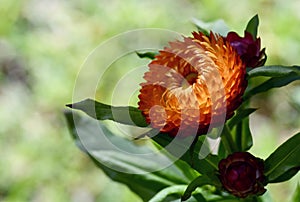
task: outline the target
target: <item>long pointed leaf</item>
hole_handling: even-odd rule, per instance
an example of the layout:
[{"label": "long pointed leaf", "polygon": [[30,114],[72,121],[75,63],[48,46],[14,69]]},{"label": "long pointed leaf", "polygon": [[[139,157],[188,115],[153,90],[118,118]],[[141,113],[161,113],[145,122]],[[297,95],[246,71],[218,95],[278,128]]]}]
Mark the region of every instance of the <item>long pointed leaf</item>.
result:
[{"label": "long pointed leaf", "polygon": [[247,25],[246,30],[247,32],[251,33],[251,34],[255,40],[257,37],[257,33],[259,22],[259,20],[258,15],[255,15],[255,16],[251,18]]},{"label": "long pointed leaf", "polygon": [[[298,133],[285,142],[274,151],[265,161],[265,175],[266,175],[268,179],[268,183],[277,182],[290,179],[293,176],[299,171],[300,167],[300,160],[299,156],[300,152],[300,133]],[[279,177],[282,180],[278,180]]]},{"label": "long pointed leaf", "polygon": [[275,65],[272,65],[268,66],[264,66],[258,67],[253,69],[248,72],[248,78],[259,77],[257,76],[274,77],[279,77],[288,76],[292,74],[300,76],[300,66],[289,66]]},{"label": "long pointed leaf", "polygon": [[67,107],[80,110],[92,117],[99,120],[111,120],[124,124],[137,126],[141,127],[145,127],[149,124],[147,124],[145,119],[140,110],[134,107],[129,106],[116,107],[104,104],[91,99],[87,99],[80,102],[75,103],[71,104],[68,104]]},{"label": "long pointed leaf", "polygon": [[290,74],[288,76],[282,77],[277,77],[271,78],[263,83],[248,90],[246,92],[243,97],[244,100],[247,100],[253,96],[260,93],[265,92],[273,88],[276,88],[284,86],[296,80],[300,80],[300,75]]}]

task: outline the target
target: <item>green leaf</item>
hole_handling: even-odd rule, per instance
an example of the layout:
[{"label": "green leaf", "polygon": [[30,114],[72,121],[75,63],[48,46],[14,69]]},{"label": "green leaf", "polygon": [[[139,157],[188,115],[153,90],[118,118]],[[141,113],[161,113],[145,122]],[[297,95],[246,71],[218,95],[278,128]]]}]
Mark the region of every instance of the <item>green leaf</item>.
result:
[{"label": "green leaf", "polygon": [[257,32],[259,23],[259,19],[258,15],[254,15],[256,16],[252,17],[248,23],[245,31],[249,32],[253,37],[253,39],[256,39],[257,37]]},{"label": "green leaf", "polygon": [[247,109],[243,109],[237,110],[236,114],[230,119],[227,123],[230,129],[231,129],[242,121],[244,118],[249,117],[249,115],[256,111],[258,109],[254,108],[245,108]]},{"label": "green leaf", "polygon": [[272,183],[278,183],[283,182],[288,180],[298,173],[299,169],[300,168],[292,168],[281,175],[272,180]]},{"label": "green leaf", "polygon": [[192,153],[192,160],[191,167],[198,171],[200,173],[204,175],[205,174],[209,176],[213,173],[218,169],[218,164],[220,160],[220,158],[216,155],[211,154],[211,150],[206,136],[202,136],[198,137],[198,140],[195,145],[194,149],[189,151]]},{"label": "green leaf", "polygon": [[190,165],[185,162],[181,160],[176,160],[174,164],[177,168],[181,170],[184,175],[185,175],[187,179],[192,180],[198,176],[199,174],[199,173],[190,167]]},{"label": "green leaf", "polygon": [[144,53],[138,52],[135,53],[141,58],[147,58],[152,60],[156,58],[154,57],[160,53],[158,52],[146,52]]},{"label": "green leaf", "polygon": [[253,145],[253,140],[250,128],[249,121],[249,117],[243,120],[242,126],[241,143],[241,151],[246,151],[250,149]]},{"label": "green leaf", "polygon": [[253,96],[260,93],[265,92],[273,88],[276,88],[284,86],[296,80],[300,80],[300,75],[296,75],[292,73],[284,77],[277,77],[271,78],[259,85],[251,88],[246,91],[243,97],[243,98],[245,101],[249,99]]},{"label": "green leaf", "polygon": [[[191,150],[192,141],[193,141],[192,137],[190,138],[171,138],[168,134],[160,133],[154,130],[153,130],[144,135],[146,135],[150,137],[158,144],[165,149],[172,155],[178,158],[187,163],[193,168],[199,172],[203,174],[212,172],[218,169],[219,156],[213,155],[208,153],[209,149],[204,140],[207,137],[201,136],[197,142],[194,149]],[[206,156],[203,156],[201,151],[205,151],[204,152]]]},{"label": "green leaf", "polygon": [[[174,201],[177,199],[180,199],[187,187],[187,185],[176,185],[169,187],[165,188],[157,193],[153,198],[148,201],[150,202],[155,202]],[[191,202],[206,202],[206,200],[200,192],[198,191],[199,192],[195,192],[193,196],[188,200],[186,201]]]},{"label": "green leaf", "polygon": [[243,97],[245,101],[246,100],[255,95],[262,92],[265,92],[273,88],[276,88],[284,86],[296,80],[300,80],[300,66],[287,66],[275,65],[271,66],[264,66],[258,67],[253,69],[248,72],[248,79],[260,76],[268,77],[272,77],[258,86],[255,86],[247,90]]},{"label": "green leaf", "polygon": [[181,199],[184,201],[191,197],[193,192],[199,187],[206,185],[221,186],[219,180],[216,175],[214,175],[214,179],[212,181],[212,176],[209,177],[205,175],[202,175],[198,177],[191,182],[186,189]]},{"label": "green leaf", "polygon": [[238,151],[246,151],[250,149],[252,147],[253,143],[252,135],[250,130],[249,123],[249,117],[246,117],[237,125],[235,129],[236,129],[234,137],[235,143],[237,146],[238,147]]},{"label": "green leaf", "polygon": [[207,201],[201,193],[195,193],[195,191],[192,197],[194,197],[196,200],[196,202],[207,202]]},{"label": "green leaf", "polygon": [[220,159],[223,159],[227,157],[228,155],[228,154],[222,141],[222,138],[221,141],[219,145],[218,151],[218,155]]},{"label": "green leaf", "polygon": [[[97,166],[103,170],[105,174],[113,180],[127,185],[130,189],[138,195],[145,201],[147,201],[155,195],[156,193],[165,188],[177,184],[187,184],[189,181],[181,171],[176,166],[172,165],[165,169],[160,170],[153,172],[149,172],[152,170],[157,170],[160,166],[160,160],[167,158],[167,157],[155,151],[153,159],[145,158],[144,154],[153,153],[153,149],[146,144],[137,144],[120,136],[114,135],[103,123],[91,118],[77,114],[71,111],[66,111],[65,114],[71,134],[79,148],[86,153]],[[143,154],[141,155],[133,155],[135,154]],[[143,173],[141,174],[133,174],[135,173]]]},{"label": "green leaf", "polygon": [[239,151],[239,149],[237,145],[236,144],[236,143],[233,138],[233,134],[229,127],[227,126],[229,125],[224,125],[223,132],[222,130],[221,137],[221,143],[223,144],[225,151],[225,152],[227,155],[232,153],[235,152]]},{"label": "green leaf", "polygon": [[287,66],[277,65],[274,65],[270,66],[263,66],[251,69],[248,73],[248,78],[259,77],[257,76],[274,77],[280,77],[289,76],[293,74],[296,75],[300,76],[300,66]]},{"label": "green leaf", "polygon": [[211,154],[208,154],[205,158],[197,160],[194,164],[193,168],[199,172],[199,173],[204,174],[210,174],[215,172],[218,168],[219,167],[217,167],[220,160],[219,156]]},{"label": "green leaf", "polygon": [[66,106],[71,108],[80,110],[92,117],[99,120],[111,120],[124,124],[137,126],[141,127],[145,127],[149,124],[147,124],[145,119],[140,110],[134,107],[128,106],[116,107],[97,102],[91,99],[87,99],[80,102],[75,103],[66,105]]},{"label": "green leaf", "polygon": [[[186,162],[179,159],[173,155],[168,151],[166,150],[169,150],[169,147],[165,148],[154,141],[154,146],[156,146],[160,151],[164,150],[165,151],[165,155],[168,155],[171,159],[173,156],[174,160],[174,164],[177,168],[181,170],[184,175],[190,180],[192,180],[196,178],[199,174],[196,170],[192,169],[190,165]],[[147,133],[142,136],[144,136],[147,134],[151,137],[151,135],[154,135],[154,132],[152,131],[150,131]],[[163,145],[167,145],[171,142],[167,141],[165,144],[161,144]],[[167,134],[166,136],[167,140],[169,138],[171,139]],[[164,139],[163,137],[162,139]]]},{"label": "green leaf", "polygon": [[299,156],[300,152],[300,132],[289,139],[276,149],[265,161],[265,174],[269,183],[273,183],[288,180],[298,172],[300,168],[300,160]]},{"label": "green leaf", "polygon": [[[177,185],[169,187],[168,187],[158,192],[153,198],[148,201],[151,202],[158,202],[171,201],[171,197],[173,197],[175,199],[180,199],[185,190],[186,190],[187,186],[188,185]],[[206,202],[205,198],[199,193],[197,193],[197,200],[199,202]],[[188,200],[191,201],[196,201],[194,200]],[[200,198],[201,196],[201,200],[198,200]]]},{"label": "green leaf", "polygon": [[229,29],[224,20],[218,20],[211,22],[205,22],[195,18],[192,19],[193,24],[197,27],[198,31],[199,31],[205,34],[205,35],[209,35],[210,31],[210,30],[216,33],[218,33],[224,36],[226,36],[229,30]]},{"label": "green leaf", "polygon": [[[237,151],[246,151],[250,149],[253,143],[252,136],[249,125],[249,115],[256,111],[258,109],[252,108],[246,108],[245,110],[243,105],[248,105],[245,101],[244,104],[240,106],[235,115],[228,121],[226,125],[228,125],[228,130],[230,130],[233,137],[233,141],[234,143],[237,147]],[[222,143],[220,147],[222,154],[223,155],[224,155],[224,151],[221,150],[224,149],[224,146],[228,147],[229,145],[226,144],[233,144],[228,142],[226,142],[224,135],[222,139]],[[230,153],[226,152],[228,153],[225,152],[227,155]]]},{"label": "green leaf", "polygon": [[181,195],[184,191],[187,186],[185,185],[176,185],[174,186],[173,186],[165,188],[157,193],[154,197],[149,200],[149,202],[161,202],[165,201],[168,196],[172,195],[176,195],[180,197]]},{"label": "green leaf", "polygon": [[[241,200],[242,199],[236,198],[228,198],[228,199],[223,197],[221,198],[220,198],[213,200],[209,200],[209,202],[246,202]],[[254,202],[256,201],[252,201],[250,202]]]}]

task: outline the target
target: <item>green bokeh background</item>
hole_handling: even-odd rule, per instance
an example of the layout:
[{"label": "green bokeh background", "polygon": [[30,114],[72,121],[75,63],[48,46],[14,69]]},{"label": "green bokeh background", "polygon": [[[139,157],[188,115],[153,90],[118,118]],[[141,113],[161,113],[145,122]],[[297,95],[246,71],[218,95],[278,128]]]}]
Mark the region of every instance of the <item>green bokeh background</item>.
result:
[{"label": "green bokeh background", "polygon": [[[223,19],[231,29],[242,34],[247,21],[255,14],[259,14],[260,22],[259,34],[262,39],[262,45],[267,48],[268,64],[283,64],[287,65],[300,64],[300,36],[299,32],[300,20],[300,0],[260,0],[254,1],[212,0],[167,0],[141,1],[135,0],[117,1],[75,0],[71,1],[61,0],[1,0],[0,5],[0,147],[0,200],[9,202],[26,201],[60,202],[61,201],[84,202],[101,201],[109,202],[120,201],[140,201],[140,199],[128,190],[126,186],[111,181],[82,153],[76,148],[69,134],[62,114],[65,104],[72,102],[73,89],[81,66],[90,52],[102,42],[120,33],[137,28],[164,28],[188,35],[196,29],[191,22],[192,17],[207,21]],[[250,152],[265,159],[277,146],[299,130],[300,122],[300,90],[299,81],[292,85],[257,96],[252,102],[252,106],[261,108],[251,118],[251,128],[254,135],[254,146]],[[288,201],[299,180],[299,173],[289,182],[268,185],[268,193],[274,202]],[[119,76],[116,72],[100,82],[96,97],[106,102],[113,87],[108,84]],[[137,57],[123,63],[125,71],[141,63]],[[116,65],[121,65],[119,61]]]}]

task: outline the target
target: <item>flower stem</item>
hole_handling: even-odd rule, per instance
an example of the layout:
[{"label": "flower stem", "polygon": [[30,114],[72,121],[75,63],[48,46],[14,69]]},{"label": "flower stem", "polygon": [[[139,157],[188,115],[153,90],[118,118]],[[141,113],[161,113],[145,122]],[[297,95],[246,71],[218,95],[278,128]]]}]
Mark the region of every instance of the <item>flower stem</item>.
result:
[{"label": "flower stem", "polygon": [[237,152],[238,150],[237,146],[234,141],[232,137],[231,133],[227,125],[228,124],[225,124],[222,132],[222,137],[221,137],[225,148],[228,152],[230,154],[234,152]]},{"label": "flower stem", "polygon": [[193,169],[194,165],[194,155],[195,147],[198,141],[199,137],[200,136],[196,136],[193,141],[191,145],[189,150],[191,162],[191,166]]}]

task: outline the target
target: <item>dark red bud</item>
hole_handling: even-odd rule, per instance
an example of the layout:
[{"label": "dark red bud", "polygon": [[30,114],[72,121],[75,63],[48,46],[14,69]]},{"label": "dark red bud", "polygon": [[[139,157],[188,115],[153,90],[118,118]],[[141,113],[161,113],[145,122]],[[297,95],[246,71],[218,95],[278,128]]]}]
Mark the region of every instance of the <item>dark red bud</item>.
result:
[{"label": "dark red bud", "polygon": [[227,191],[240,198],[244,198],[250,195],[262,195],[266,190],[264,187],[265,176],[263,175],[264,165],[263,160],[255,157],[247,152],[237,152],[230,155],[225,159],[221,160],[219,164],[219,172],[220,176],[219,177],[221,182],[223,186]]}]

